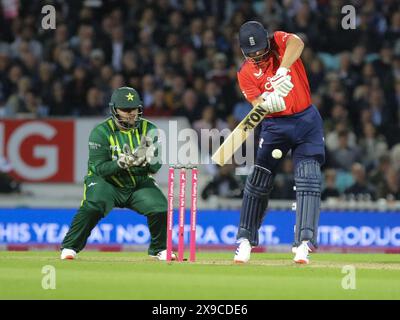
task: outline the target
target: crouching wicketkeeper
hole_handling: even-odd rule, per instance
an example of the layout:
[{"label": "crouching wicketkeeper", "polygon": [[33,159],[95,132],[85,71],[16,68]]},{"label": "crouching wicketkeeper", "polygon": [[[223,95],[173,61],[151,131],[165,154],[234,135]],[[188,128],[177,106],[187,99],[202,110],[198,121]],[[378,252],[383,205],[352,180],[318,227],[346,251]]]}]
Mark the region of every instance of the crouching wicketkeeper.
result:
[{"label": "crouching wicketkeeper", "polygon": [[166,223],[167,201],[151,175],[157,172],[161,166],[161,157],[157,141],[156,126],[142,117],[142,102],[136,90],[128,87],[121,87],[114,91],[109,104],[112,116],[95,127],[92,131],[89,138],[89,150],[88,173],[84,180],[84,193],[81,205],[73,220],[69,230],[62,243],[61,259],[74,259],[77,253],[84,248],[92,230],[114,207],[129,208],[141,214],[146,216],[151,236],[148,254],[160,260],[166,260]]}]

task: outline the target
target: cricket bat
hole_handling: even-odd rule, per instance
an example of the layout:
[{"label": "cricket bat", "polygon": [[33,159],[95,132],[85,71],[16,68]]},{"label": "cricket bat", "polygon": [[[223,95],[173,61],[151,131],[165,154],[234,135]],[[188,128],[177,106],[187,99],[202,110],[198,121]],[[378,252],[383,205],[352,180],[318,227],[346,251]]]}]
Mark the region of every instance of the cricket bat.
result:
[{"label": "cricket bat", "polygon": [[217,150],[214,154],[211,159],[217,164],[221,166],[225,164],[231,159],[234,154],[244,142],[248,137],[252,131],[265,117],[269,112],[258,105],[256,105],[237,126]]}]

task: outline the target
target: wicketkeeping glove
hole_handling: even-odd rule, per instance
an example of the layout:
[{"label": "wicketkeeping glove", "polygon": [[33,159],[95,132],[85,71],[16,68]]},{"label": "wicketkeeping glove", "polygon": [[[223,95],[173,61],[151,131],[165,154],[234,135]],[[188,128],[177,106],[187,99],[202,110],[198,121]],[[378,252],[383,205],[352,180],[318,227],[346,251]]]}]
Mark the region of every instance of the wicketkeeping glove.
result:
[{"label": "wicketkeeping glove", "polygon": [[146,158],[145,162],[149,164],[151,164],[152,161],[155,156],[156,147],[153,141],[150,137],[144,136],[142,139],[142,145],[143,145],[147,148],[146,151]]},{"label": "wicketkeeping glove", "polygon": [[291,76],[286,73],[288,73],[288,69],[283,67],[280,67],[270,81],[273,88],[274,88],[274,92],[278,93],[280,96],[285,97],[287,96],[294,86],[292,82],[291,81]]},{"label": "wicketkeeping glove", "polygon": [[143,136],[141,140],[141,143],[139,147],[133,152],[133,156],[138,158],[140,159],[144,159],[142,163],[140,165],[144,167],[148,164],[150,164],[155,155],[156,147],[153,143],[153,139],[147,136]]},{"label": "wicketkeeping glove", "polygon": [[134,166],[142,166],[146,159],[145,154],[144,156],[139,153],[141,152],[139,152],[135,154],[136,150],[138,150],[140,147],[137,148],[133,154],[131,150],[129,146],[130,145],[124,144],[122,152],[119,156],[118,160],[117,161],[118,166],[124,169],[127,169]]},{"label": "wicketkeeping glove", "polygon": [[285,102],[282,96],[275,92],[271,93],[265,92],[261,95],[264,100],[260,105],[263,108],[270,114],[273,113],[284,111],[286,108]]}]

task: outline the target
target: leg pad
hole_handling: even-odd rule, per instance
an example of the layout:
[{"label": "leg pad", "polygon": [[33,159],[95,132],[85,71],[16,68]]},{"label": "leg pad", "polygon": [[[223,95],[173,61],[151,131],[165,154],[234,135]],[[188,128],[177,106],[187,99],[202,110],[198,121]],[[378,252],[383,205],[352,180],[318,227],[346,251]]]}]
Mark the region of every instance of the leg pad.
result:
[{"label": "leg pad", "polygon": [[320,212],[321,186],[321,175],[320,164],[315,160],[304,160],[299,162],[295,170],[296,198],[297,205],[296,210],[296,218],[295,241],[298,246],[302,241],[309,240],[315,246],[317,246],[318,227]]},{"label": "leg pad", "polygon": [[261,166],[255,165],[247,179],[244,192],[241,214],[240,215],[240,224],[237,236],[237,239],[242,238],[248,239],[253,246],[258,245],[258,230],[265,215],[265,211],[268,203],[268,197],[272,189],[273,181],[274,178],[271,171]]}]

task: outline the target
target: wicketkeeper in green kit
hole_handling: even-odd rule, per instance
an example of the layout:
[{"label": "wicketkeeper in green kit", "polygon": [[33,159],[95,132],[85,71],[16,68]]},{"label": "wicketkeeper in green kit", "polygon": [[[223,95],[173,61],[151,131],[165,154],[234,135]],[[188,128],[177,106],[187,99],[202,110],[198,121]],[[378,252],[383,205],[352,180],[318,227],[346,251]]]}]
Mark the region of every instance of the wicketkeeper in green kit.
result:
[{"label": "wicketkeeper in green kit", "polygon": [[151,236],[151,241],[148,250],[149,255],[160,260],[166,260],[166,223],[167,201],[151,175],[157,172],[161,166],[161,158],[155,125],[142,117],[143,110],[141,98],[135,89],[128,87],[120,87],[113,92],[110,103],[111,117],[102,122],[92,130],[89,139],[89,149],[88,172],[84,180],[84,193],[81,205],[73,220],[69,230],[62,243],[61,259],[74,259],[77,253],[84,248],[92,230],[114,207],[122,207],[131,209],[146,216]]}]

